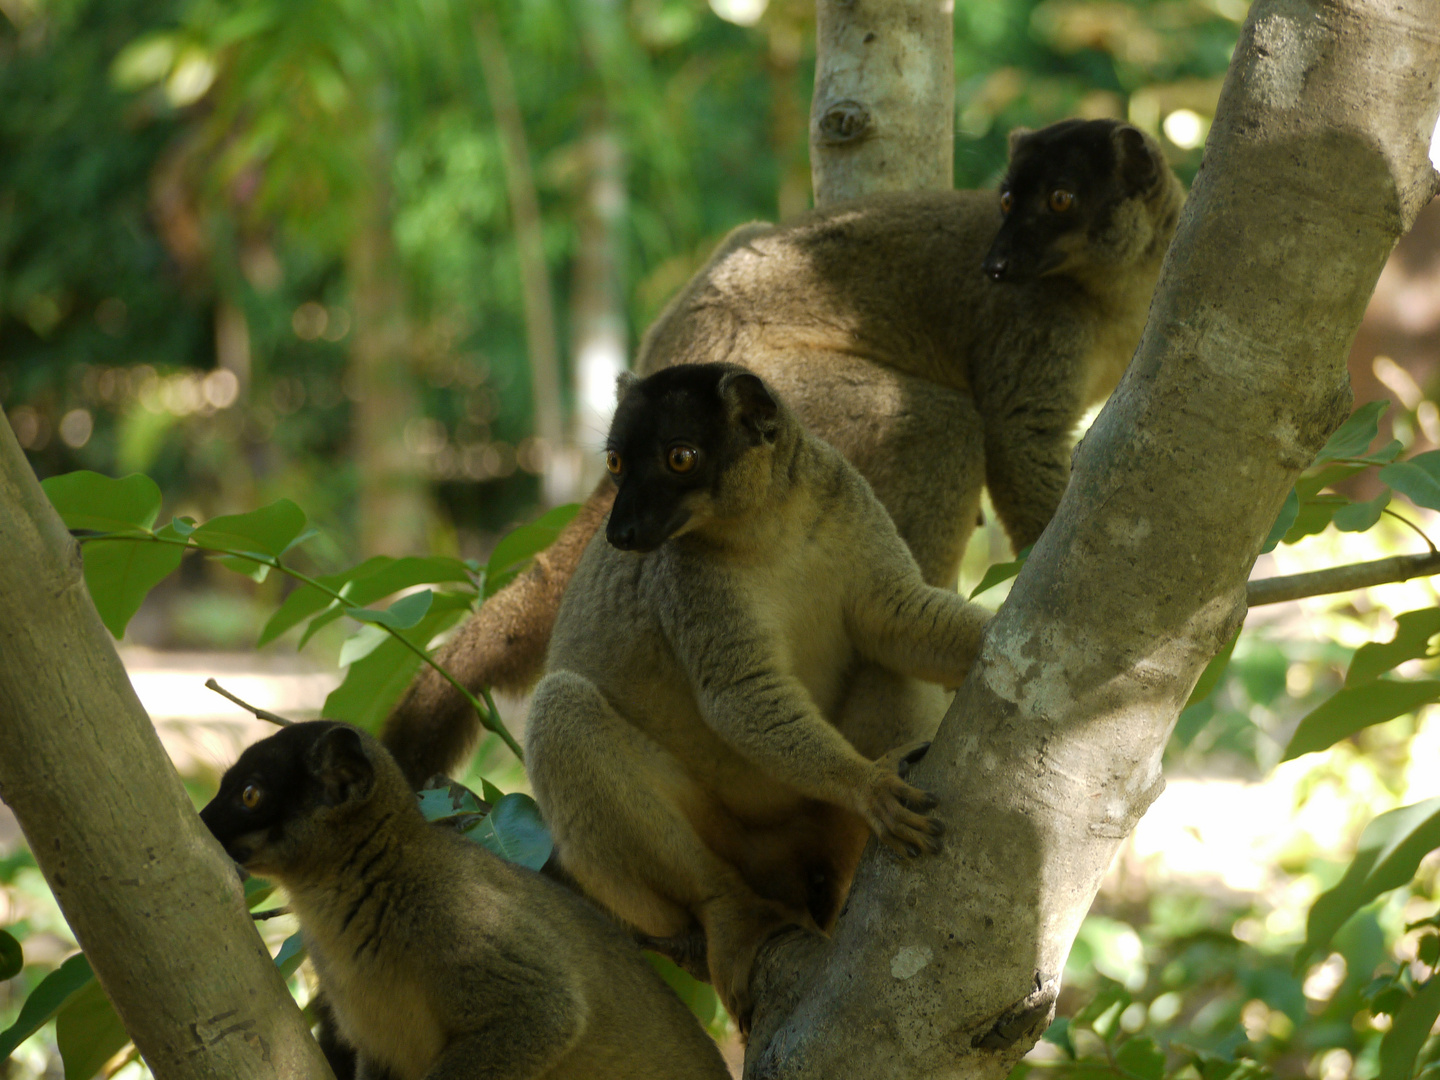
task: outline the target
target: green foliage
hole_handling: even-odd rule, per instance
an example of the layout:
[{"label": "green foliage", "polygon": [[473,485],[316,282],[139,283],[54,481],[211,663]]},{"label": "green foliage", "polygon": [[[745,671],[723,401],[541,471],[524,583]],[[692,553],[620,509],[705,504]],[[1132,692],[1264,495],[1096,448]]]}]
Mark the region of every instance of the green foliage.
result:
[{"label": "green foliage", "polygon": [[1393,719],[1440,699],[1440,681],[1428,680],[1405,682],[1375,680],[1362,685],[1343,689],[1303,718],[1285,749],[1282,760],[1289,760],[1304,754],[1326,749],[1366,727]]},{"label": "green foliage", "polygon": [[1297,971],[1315,953],[1327,947],[1337,930],[1359,910],[1385,892],[1398,888],[1411,880],[1424,856],[1440,845],[1440,799],[1432,799],[1383,814],[1375,818],[1362,833],[1355,858],[1339,883],[1316,899],[1310,910],[1305,942],[1294,958]]},{"label": "green foliage", "polygon": [[986,572],[979,583],[970,593],[968,598],[972,600],[1005,581],[1016,577],[1027,560],[1034,545],[1025,547],[1012,561],[992,565]]},{"label": "green foliage", "polygon": [[69,1004],[86,986],[94,984],[94,977],[89,963],[82,954],[68,959],[57,969],[45,978],[27,998],[18,1018],[8,1029],[0,1032],[0,1060],[4,1059],[21,1043]]},{"label": "green foliage", "polygon": [[579,504],[569,504],[551,509],[534,522],[513,530],[496,546],[483,572],[484,598],[488,598],[511,581],[533,559],[534,555],[550,545],[565,526],[569,524],[580,508]]},{"label": "green foliage", "polygon": [[19,941],[6,931],[0,929],[0,983],[15,977],[22,969],[24,965],[23,951]]}]

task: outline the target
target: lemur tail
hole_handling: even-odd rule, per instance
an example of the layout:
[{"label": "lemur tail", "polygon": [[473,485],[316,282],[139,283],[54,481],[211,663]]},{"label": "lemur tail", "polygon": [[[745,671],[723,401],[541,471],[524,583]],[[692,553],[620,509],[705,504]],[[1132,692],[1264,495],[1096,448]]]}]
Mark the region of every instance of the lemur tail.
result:
[{"label": "lemur tail", "polygon": [[[613,503],[615,487],[606,477],[548,549],[536,556],[533,566],[484,603],[440,653],[436,660],[473,694],[483,687],[523,693],[540,677],[560,600],[585,548]],[[449,773],[466,758],[482,729],[473,707],[429,665],[422,667],[385,722],[379,737],[417,788],[436,773]]]}]

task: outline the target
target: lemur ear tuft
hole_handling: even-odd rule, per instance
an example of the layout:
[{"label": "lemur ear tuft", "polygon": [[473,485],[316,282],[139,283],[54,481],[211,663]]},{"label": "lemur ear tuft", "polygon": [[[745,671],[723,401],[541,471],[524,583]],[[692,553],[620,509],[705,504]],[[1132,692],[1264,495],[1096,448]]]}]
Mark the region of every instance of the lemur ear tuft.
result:
[{"label": "lemur ear tuft", "polygon": [[354,728],[338,723],[317,739],[308,752],[307,763],[312,774],[321,784],[325,805],[338,806],[350,800],[358,801],[369,795],[374,783],[374,768],[367,755],[360,735]]},{"label": "lemur ear tuft", "polygon": [[721,378],[718,385],[720,395],[732,423],[738,423],[762,437],[769,438],[779,429],[779,404],[759,377],[750,372],[737,369],[725,373]]},{"label": "lemur ear tuft", "polygon": [[630,370],[622,370],[616,378],[616,396],[617,404],[628,394],[631,389],[641,381],[640,377]]}]

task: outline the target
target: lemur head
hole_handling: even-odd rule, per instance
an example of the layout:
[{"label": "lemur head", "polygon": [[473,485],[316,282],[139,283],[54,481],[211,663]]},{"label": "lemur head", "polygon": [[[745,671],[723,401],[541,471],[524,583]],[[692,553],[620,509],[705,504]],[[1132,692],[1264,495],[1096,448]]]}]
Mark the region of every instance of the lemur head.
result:
[{"label": "lemur head", "polygon": [[619,489],[605,530],[608,541],[617,548],[647,553],[671,537],[743,511],[764,486],[774,449],[788,415],[760,378],[735,364],[677,364],[642,379],[626,374],[619,379],[619,401],[606,443],[606,465]]},{"label": "lemur head", "polygon": [[232,859],[247,870],[285,881],[303,869],[336,832],[336,824],[370,801],[377,785],[377,767],[384,752],[376,741],[350,725],[332,721],[295,723],[251,745],[223,776],[218,793],[200,812],[201,819]]},{"label": "lemur head", "polygon": [[1173,234],[1183,194],[1156,141],[1136,127],[1114,120],[1067,120],[1036,131],[1017,129],[1010,133],[1010,163],[999,190],[1002,225],[983,263],[984,272],[996,282],[1024,282],[1043,276],[1067,274],[1078,277],[1131,262],[1152,251],[1159,257]]}]

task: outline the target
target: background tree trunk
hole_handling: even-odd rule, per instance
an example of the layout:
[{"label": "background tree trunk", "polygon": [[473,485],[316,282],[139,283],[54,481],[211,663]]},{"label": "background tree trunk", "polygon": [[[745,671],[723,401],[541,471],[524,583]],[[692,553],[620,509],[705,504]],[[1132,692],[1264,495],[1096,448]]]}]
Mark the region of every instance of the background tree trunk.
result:
[{"label": "background tree trunk", "polygon": [[810,122],[811,173],[816,207],[883,191],[947,190],[953,187],[953,4],[945,0],[816,0],[816,72]]},{"label": "background tree trunk", "polygon": [[915,781],[939,795],[947,846],[937,858],[904,863],[872,844],[832,942],[782,938],[757,967],[760,1005],[746,1075],[765,1078],[1004,1076],[1049,1022],[1066,954],[1118,845],[1162,788],[1160,761],[1166,739],[1202,668],[1244,618],[1247,574],[1293,480],[1350,410],[1345,356],[1382,265],[1396,240],[1438,188],[1426,151],[1440,105],[1440,0],[1262,1],[1254,5],[1234,56],[1199,175],[1165,266],[1144,337],[1126,378],[1080,446],[1067,496],[986,635],[979,662],[957,696]]},{"label": "background tree trunk", "polygon": [[0,420],[0,672],[0,793],[23,827],[27,842],[97,976],[146,1061],[162,1080],[206,1080],[218,1076],[266,1080],[332,1076],[245,909],[235,868],[200,822],[133,689],[84,586],[78,549],[42,492],[9,427]]}]

